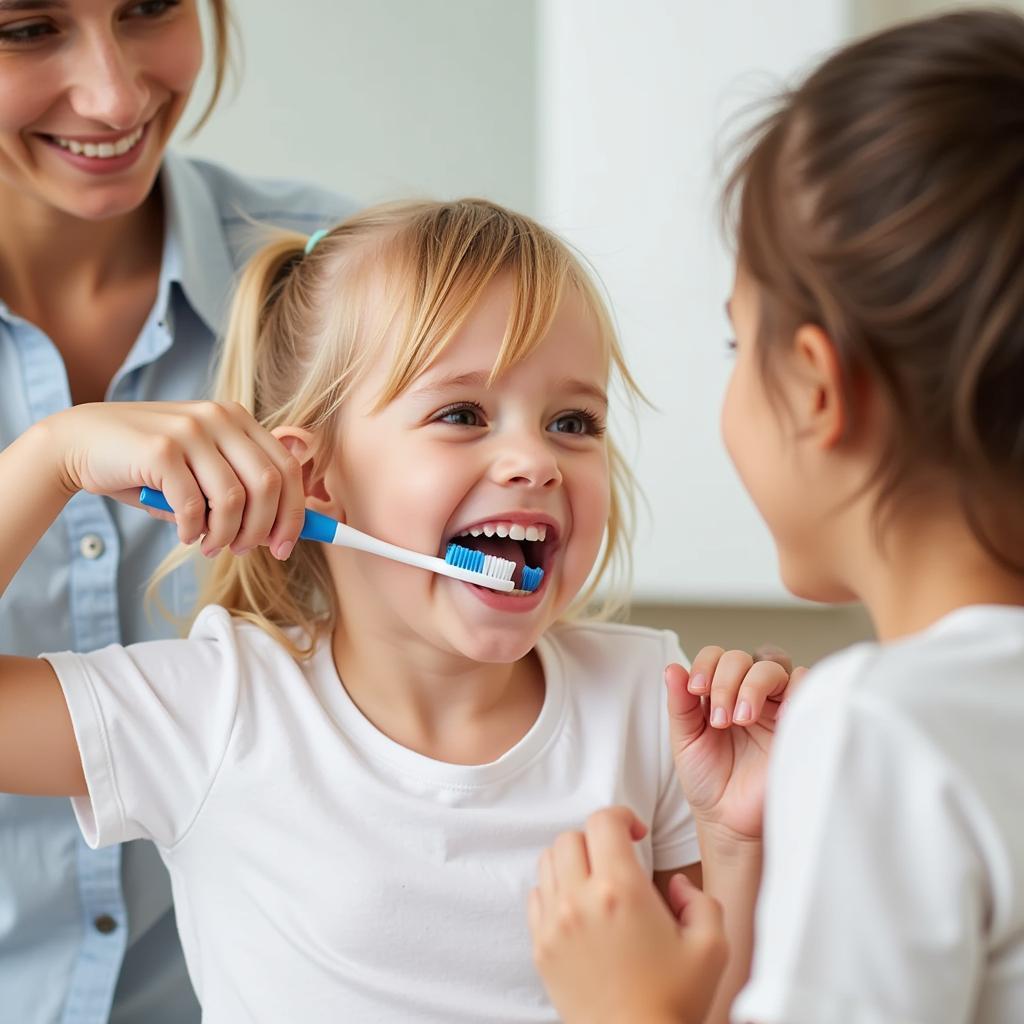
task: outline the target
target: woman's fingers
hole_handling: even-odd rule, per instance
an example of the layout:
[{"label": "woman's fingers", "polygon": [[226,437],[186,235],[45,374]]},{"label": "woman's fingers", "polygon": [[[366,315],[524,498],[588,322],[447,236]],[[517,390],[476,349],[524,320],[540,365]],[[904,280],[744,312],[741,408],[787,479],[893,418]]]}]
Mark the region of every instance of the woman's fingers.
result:
[{"label": "woman's fingers", "polygon": [[[304,501],[300,468],[285,448],[239,405],[202,402],[185,404],[167,432],[170,444],[180,453],[183,467],[163,473],[162,488],[175,511],[182,541],[189,544],[204,533],[202,552],[210,558],[227,546],[236,554],[243,554],[257,545],[268,544],[277,558],[289,555],[303,525]],[[193,476],[203,508],[187,479]]]}]

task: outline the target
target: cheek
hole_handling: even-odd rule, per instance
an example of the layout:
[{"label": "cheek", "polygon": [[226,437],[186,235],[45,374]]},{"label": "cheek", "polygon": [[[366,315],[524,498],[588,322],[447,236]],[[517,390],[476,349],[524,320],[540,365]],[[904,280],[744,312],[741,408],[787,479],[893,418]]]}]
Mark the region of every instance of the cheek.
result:
[{"label": "cheek", "polygon": [[727,387],[720,414],[720,431],[724,445],[731,460],[742,478],[744,476],[742,467],[744,450],[743,425],[741,412],[740,385],[737,372],[734,370]]},{"label": "cheek", "polygon": [[54,67],[49,69],[37,67],[16,72],[6,67],[0,69],[0,132],[17,133],[31,126],[53,106],[63,93],[62,77]]},{"label": "cheek", "polygon": [[349,479],[363,483],[345,502],[350,524],[373,533],[385,540],[434,553],[444,527],[456,506],[471,485],[467,459],[457,453],[421,450],[417,445],[394,443],[369,444],[361,448],[358,458],[350,458]]},{"label": "cheek", "polygon": [[573,549],[571,553],[574,563],[583,566],[583,575],[587,575],[597,556],[609,519],[611,499],[608,457],[601,456],[572,474],[570,499],[573,521],[572,529]]},{"label": "cheek", "polygon": [[182,19],[158,39],[154,39],[140,59],[150,78],[158,82],[169,91],[186,95],[190,93],[201,68],[203,59],[203,43],[197,14],[194,10],[190,17]]}]

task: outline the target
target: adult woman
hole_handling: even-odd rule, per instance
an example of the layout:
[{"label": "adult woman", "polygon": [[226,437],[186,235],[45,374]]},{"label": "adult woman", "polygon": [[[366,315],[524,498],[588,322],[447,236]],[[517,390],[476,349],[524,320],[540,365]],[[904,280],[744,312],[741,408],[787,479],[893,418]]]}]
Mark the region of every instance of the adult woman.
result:
[{"label": "adult woman", "polygon": [[[250,221],[269,221],[309,231],[346,213],[345,201],[310,188],[246,181],[224,170],[167,153],[166,147],[195,83],[203,55],[197,0],[56,0],[33,5],[0,2],[0,449],[37,420],[71,404],[107,400],[183,399],[201,396],[231,279],[243,258]],[[0,1000],[5,1018],[30,1024],[140,1020],[181,1024],[199,1016],[181,960],[164,869],[148,843],[95,852],[84,847],[67,801],[0,797]],[[0,634],[8,649],[27,654],[75,645],[90,648],[160,636],[172,628],[145,615],[141,598],[147,577],[176,540],[171,527],[85,494],[70,505],[0,602]],[[215,102],[226,72],[229,17],[226,0],[209,0],[214,30]],[[179,574],[162,595],[172,609],[185,610],[195,592],[190,576]]]}]

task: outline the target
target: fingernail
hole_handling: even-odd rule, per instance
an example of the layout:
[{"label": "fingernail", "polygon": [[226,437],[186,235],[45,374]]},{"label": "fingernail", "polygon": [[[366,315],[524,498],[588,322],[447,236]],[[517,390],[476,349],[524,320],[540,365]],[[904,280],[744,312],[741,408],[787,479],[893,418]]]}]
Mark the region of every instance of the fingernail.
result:
[{"label": "fingernail", "polygon": [[285,542],[279,546],[275,555],[278,560],[283,561],[289,557],[294,548],[294,542]]},{"label": "fingernail", "polygon": [[711,722],[712,726],[719,727],[727,725],[727,717],[725,709],[720,706],[713,708],[711,716]]},{"label": "fingernail", "polygon": [[242,557],[249,554],[253,547],[249,546],[236,550],[233,549],[233,553],[238,557]]},{"label": "fingernail", "polygon": [[745,700],[741,700],[738,705],[734,714],[734,722],[745,722],[751,719],[752,712],[749,702]]},{"label": "fingernail", "polygon": [[690,679],[688,686],[689,691],[692,693],[698,693],[702,692],[706,689],[707,683],[705,676],[702,674],[697,674]]},{"label": "fingernail", "polygon": [[212,559],[218,556],[223,549],[224,548],[219,547],[208,551],[203,551],[206,558]]}]

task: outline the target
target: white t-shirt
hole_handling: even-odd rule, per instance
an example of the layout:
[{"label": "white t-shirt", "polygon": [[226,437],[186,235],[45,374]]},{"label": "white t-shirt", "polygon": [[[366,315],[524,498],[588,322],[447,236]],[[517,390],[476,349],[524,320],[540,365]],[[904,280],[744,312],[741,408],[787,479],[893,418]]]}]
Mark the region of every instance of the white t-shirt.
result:
[{"label": "white t-shirt", "polygon": [[887,645],[859,644],[812,670],[782,722],[771,767],[766,812],[766,864],[758,911],[754,975],[732,1009],[734,1022],[765,1024],[1019,1024],[1024,1021],[1024,607],[982,606],[961,608],[920,634]]},{"label": "white t-shirt", "polygon": [[699,860],[694,823],[672,772],[662,678],[664,664],[682,658],[673,634],[617,625],[578,624],[555,627],[537,645],[547,687],[541,712],[526,736],[495,762],[471,767],[434,761],[393,743],[362,716],[340,683],[327,641],[307,663],[297,664],[269,635],[213,606],[201,613],[188,639],[109,648],[87,655],[47,655],[65,688],[90,794],[74,802],[81,829],[92,846],[145,837],[155,840],[169,869],[186,960],[209,1024],[431,1021],[440,1024],[556,1021],[532,962],[525,907],[540,852],[562,830],[581,827],[591,811],[621,802],[652,824],[651,838],[637,845],[641,860],[652,870],[676,868]]}]

